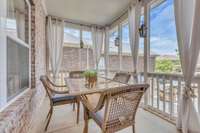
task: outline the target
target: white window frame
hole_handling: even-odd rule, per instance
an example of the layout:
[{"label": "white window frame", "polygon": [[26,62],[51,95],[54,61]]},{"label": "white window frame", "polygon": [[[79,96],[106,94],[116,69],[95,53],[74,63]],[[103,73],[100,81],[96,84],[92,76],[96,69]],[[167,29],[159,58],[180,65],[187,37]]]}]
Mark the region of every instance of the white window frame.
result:
[{"label": "white window frame", "polygon": [[[80,48],[80,42],[83,38],[82,34],[83,32],[84,31],[91,32],[92,35],[92,33],[91,28],[89,28],[87,27],[74,24],[70,24],[66,23],[67,24],[63,27],[65,28],[69,28],[77,30],[79,30],[79,38],[80,36],[79,41],[79,43],[76,43],[64,42],[64,47],[67,47]],[[93,48],[93,43],[92,45],[84,44],[84,47],[82,48],[86,49],[87,52],[86,59],[87,64],[86,69],[90,69],[90,65],[89,54],[89,50]],[[82,67],[81,56],[79,56],[79,60],[80,60],[79,64],[82,69]],[[81,49],[79,49],[79,55],[81,54]]]},{"label": "white window frame", "polygon": [[[29,28],[28,35],[29,33],[28,43],[21,39],[8,33],[6,28],[7,12],[7,0],[1,0],[1,4],[0,25],[0,43],[1,41],[0,50],[0,61],[1,59],[0,66],[1,70],[0,71],[0,108],[0,112],[2,111],[11,104],[17,99],[29,90],[31,86],[31,5],[29,1],[30,0],[25,0],[25,1],[28,6],[29,21],[28,24]],[[16,96],[15,97],[8,101],[7,90],[8,89],[7,86],[7,38],[11,39],[16,42],[20,45],[27,47],[29,50],[29,87],[25,89],[25,90],[21,92]]]},{"label": "white window frame", "polygon": [[[83,38],[82,35],[84,31],[89,32],[91,32],[92,35],[92,31],[88,28],[82,27],[78,25],[72,24],[74,25],[67,25],[63,28],[68,28],[78,30],[79,31],[79,35],[80,39],[79,37],[79,43],[75,43],[67,42],[64,41],[64,47],[72,47],[79,48],[80,46],[80,42]],[[93,47],[93,43],[92,45],[84,44],[84,48],[92,48]]]}]

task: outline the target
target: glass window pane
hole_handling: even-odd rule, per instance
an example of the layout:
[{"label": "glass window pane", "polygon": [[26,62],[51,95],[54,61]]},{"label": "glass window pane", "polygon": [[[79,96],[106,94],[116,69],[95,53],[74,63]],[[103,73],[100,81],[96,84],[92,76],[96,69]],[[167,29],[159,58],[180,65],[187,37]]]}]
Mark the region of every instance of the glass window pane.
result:
[{"label": "glass window pane", "polygon": [[131,53],[130,43],[129,38],[129,26],[127,22],[126,24],[122,25],[122,53]]},{"label": "glass window pane", "polygon": [[92,33],[89,31],[82,31],[82,39],[84,43],[84,45],[88,45],[92,46]]},{"label": "glass window pane", "polygon": [[26,23],[25,20],[26,19],[28,20],[28,15],[26,15],[29,9],[24,7],[27,6],[26,2],[23,0],[8,0],[7,3],[7,14],[6,29],[8,33],[9,34],[10,34],[17,37],[22,40],[28,43],[28,21]]},{"label": "glass window pane", "polygon": [[105,62],[104,57],[101,57],[98,65],[99,70],[105,70]]},{"label": "glass window pane", "polygon": [[67,45],[73,44],[71,45],[75,44],[78,44],[79,46],[80,42],[80,30],[72,28],[65,27],[64,30],[64,42],[67,43],[69,44]]},{"label": "glass window pane", "polygon": [[7,88],[8,88],[7,92],[8,100],[12,99],[14,97],[21,92],[29,87],[29,48],[26,47],[14,41],[9,38],[7,38]]},{"label": "glass window pane", "polygon": [[117,53],[118,52],[118,48],[119,47],[115,46],[115,39],[119,36],[118,33],[118,27],[114,27],[116,28],[112,29],[110,34],[109,41],[109,53]]},{"label": "glass window pane", "polygon": [[173,0],[166,0],[158,5],[151,8],[150,17],[150,54],[152,59],[155,58],[154,63],[155,61],[155,68],[152,68],[151,72],[152,71],[160,72],[173,73],[180,73],[181,71],[180,63],[178,55],[178,49],[176,33],[175,22],[174,11]]},{"label": "glass window pane", "polygon": [[[139,55],[143,56],[144,54],[144,39],[145,38],[141,37],[139,39]],[[144,24],[144,17],[143,14],[140,18],[140,25]]]}]

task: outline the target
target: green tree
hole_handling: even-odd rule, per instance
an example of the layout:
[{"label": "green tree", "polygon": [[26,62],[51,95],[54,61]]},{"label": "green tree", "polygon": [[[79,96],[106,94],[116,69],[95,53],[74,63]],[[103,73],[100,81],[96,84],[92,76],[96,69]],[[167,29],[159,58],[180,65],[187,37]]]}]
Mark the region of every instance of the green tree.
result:
[{"label": "green tree", "polygon": [[173,72],[175,65],[172,60],[168,59],[162,59],[158,58],[157,60],[156,58],[156,67],[155,65],[156,70],[154,71],[158,72],[162,72],[165,73]]}]

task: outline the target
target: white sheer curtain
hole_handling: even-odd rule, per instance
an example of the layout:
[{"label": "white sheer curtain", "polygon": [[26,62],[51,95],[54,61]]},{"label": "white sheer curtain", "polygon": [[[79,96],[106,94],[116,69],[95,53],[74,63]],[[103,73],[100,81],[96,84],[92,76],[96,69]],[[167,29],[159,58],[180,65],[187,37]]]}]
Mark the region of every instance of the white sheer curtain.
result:
[{"label": "white sheer curtain", "polygon": [[133,71],[136,75],[137,71],[137,67],[138,57],[139,41],[139,36],[140,38],[139,33],[140,20],[141,12],[141,4],[142,3],[138,2],[136,3],[129,8],[128,13],[129,30],[129,37],[131,50],[133,61]]},{"label": "white sheer curtain", "polygon": [[96,68],[98,71],[98,65],[100,60],[102,47],[103,45],[103,31],[95,27],[92,27],[92,37],[93,47],[93,51],[95,63]]},{"label": "white sheer curtain", "polygon": [[104,39],[105,42],[104,43],[105,47],[104,45],[104,50],[105,64],[105,71],[106,71],[105,75],[108,76],[109,62],[109,27],[106,27],[105,30],[105,41]]},{"label": "white sheer curtain", "polygon": [[185,84],[185,88],[182,96],[180,97],[178,109],[178,113],[177,128],[182,130],[183,133],[200,133],[200,122],[199,115],[196,110],[194,106],[194,104],[192,100],[193,92],[191,89],[191,82],[194,75],[197,62],[200,49],[200,0],[175,0],[174,2],[175,16],[177,32],[178,43],[180,56],[181,64],[184,77]]},{"label": "white sheer curtain", "polygon": [[54,78],[56,78],[57,77],[61,66],[63,54],[63,46],[64,30],[64,22],[59,20],[54,19],[53,21],[49,15],[48,19],[47,30],[47,39],[49,51],[49,56],[50,60],[51,68]]}]

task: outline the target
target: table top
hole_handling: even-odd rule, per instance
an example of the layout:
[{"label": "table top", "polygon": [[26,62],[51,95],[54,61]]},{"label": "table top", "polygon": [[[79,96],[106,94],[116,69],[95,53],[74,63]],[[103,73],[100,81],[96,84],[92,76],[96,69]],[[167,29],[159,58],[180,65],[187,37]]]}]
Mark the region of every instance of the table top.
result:
[{"label": "table top", "polygon": [[97,82],[95,86],[91,88],[89,88],[86,84],[85,78],[71,78],[67,77],[66,79],[65,77],[65,82],[67,86],[69,89],[69,94],[72,95],[81,95],[95,93],[99,93],[103,92],[107,90],[113,89],[117,87],[120,87],[127,86],[130,84],[126,84],[115,81],[114,80],[103,77],[98,77],[98,78]]}]

